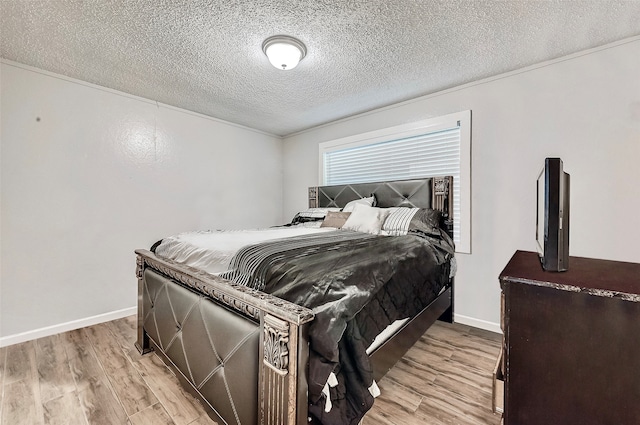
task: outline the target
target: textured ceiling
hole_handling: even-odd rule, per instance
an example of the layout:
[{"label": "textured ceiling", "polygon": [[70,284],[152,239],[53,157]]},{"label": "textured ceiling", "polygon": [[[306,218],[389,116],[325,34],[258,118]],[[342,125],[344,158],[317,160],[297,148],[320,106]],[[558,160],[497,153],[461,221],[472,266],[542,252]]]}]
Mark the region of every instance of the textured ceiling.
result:
[{"label": "textured ceiling", "polygon": [[[507,1],[413,0],[310,1],[242,0],[118,0],[0,0],[0,53],[3,58],[275,134],[286,135],[324,123],[640,34],[640,0]],[[281,72],[271,66],[260,48],[264,39],[275,34],[291,35],[305,42],[309,53],[295,70]]]}]

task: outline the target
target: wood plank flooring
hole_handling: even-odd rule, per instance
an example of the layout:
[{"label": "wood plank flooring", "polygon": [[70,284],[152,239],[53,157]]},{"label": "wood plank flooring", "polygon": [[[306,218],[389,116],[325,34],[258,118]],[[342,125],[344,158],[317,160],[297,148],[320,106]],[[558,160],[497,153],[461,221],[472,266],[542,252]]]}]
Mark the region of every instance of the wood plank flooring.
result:
[{"label": "wood plank flooring", "polygon": [[378,384],[382,393],[376,400],[373,407],[364,418],[361,425],[417,425],[421,424],[438,425],[500,425],[501,416],[492,413],[492,372],[501,346],[501,335],[462,325],[436,322]]},{"label": "wood plank flooring", "polygon": [[[7,425],[111,425],[204,425],[217,423],[208,417],[200,403],[183,389],[177,379],[155,354],[140,356],[134,347],[136,318],[132,316],[126,318],[11,346],[0,348],[0,425]],[[491,372],[500,348],[500,335],[465,326],[438,322],[422,338],[379,383],[382,393],[361,425],[418,425],[427,424],[498,425],[501,418],[491,412]]]},{"label": "wood plank flooring", "polygon": [[0,348],[0,416],[2,425],[94,425],[174,425],[203,425],[216,423],[208,417],[199,402],[182,389],[176,377],[169,371],[155,354],[140,356],[133,345],[136,337],[136,316],[126,318],[7,347]]}]

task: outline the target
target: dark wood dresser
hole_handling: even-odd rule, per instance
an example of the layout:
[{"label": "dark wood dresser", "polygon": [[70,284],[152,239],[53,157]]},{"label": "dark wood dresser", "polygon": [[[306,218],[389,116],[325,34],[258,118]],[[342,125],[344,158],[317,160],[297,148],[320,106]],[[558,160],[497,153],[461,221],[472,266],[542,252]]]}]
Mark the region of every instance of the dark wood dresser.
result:
[{"label": "dark wood dresser", "polygon": [[547,272],[542,269],[537,253],[517,251],[500,275],[503,300],[502,322],[504,337],[502,358],[498,366],[497,377],[504,376],[504,425],[640,425],[640,264],[573,257],[569,258],[569,270],[565,272]]}]

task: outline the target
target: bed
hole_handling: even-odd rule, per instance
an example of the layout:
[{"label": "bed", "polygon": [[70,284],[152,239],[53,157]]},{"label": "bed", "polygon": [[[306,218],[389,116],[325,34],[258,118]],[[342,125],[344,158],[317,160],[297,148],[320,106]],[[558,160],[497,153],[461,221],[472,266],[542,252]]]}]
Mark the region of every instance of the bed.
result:
[{"label": "bed", "polygon": [[[150,250],[137,250],[138,308],[137,348],[142,355],[154,350],[174,371],[184,386],[200,400],[212,418],[222,424],[357,424],[372,404],[377,391],[376,382],[388,371],[438,318],[453,322],[453,274],[452,217],[451,176],[424,179],[316,187],[309,188],[309,210],[325,210],[324,223],[339,217],[344,228],[292,238],[270,240],[246,247],[233,256],[230,270],[219,273],[156,254],[157,244]],[[382,237],[348,230],[348,219],[336,211],[347,205],[355,219],[363,211],[379,210],[389,215],[417,209],[410,223],[418,222],[419,237]],[[374,198],[376,206],[356,207],[352,204]],[[248,274],[250,268],[253,283],[247,285],[241,277]],[[353,270],[346,259],[366,265]],[[307,220],[296,216],[292,223],[298,227]],[[425,249],[430,249],[429,260],[422,256]],[[326,256],[332,257],[331,267],[326,267]],[[387,336],[375,338],[382,331]]]}]

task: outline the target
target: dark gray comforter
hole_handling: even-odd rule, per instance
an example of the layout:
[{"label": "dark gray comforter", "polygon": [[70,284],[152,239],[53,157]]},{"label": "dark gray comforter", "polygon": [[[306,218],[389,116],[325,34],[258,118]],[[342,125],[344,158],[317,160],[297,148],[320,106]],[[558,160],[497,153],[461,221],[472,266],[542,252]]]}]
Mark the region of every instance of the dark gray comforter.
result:
[{"label": "dark gray comforter", "polygon": [[[310,412],[323,424],[357,424],[374,402],[368,390],[373,381],[373,373],[366,350],[378,333],[395,320],[416,315],[433,300],[449,281],[450,261],[454,251],[452,240],[443,231],[418,220],[410,226],[409,236],[375,236],[346,230],[267,242],[245,248],[239,252],[232,262],[233,271],[223,277],[240,282],[313,310],[316,316],[310,327],[310,355],[309,388]],[[332,410],[324,413],[325,400],[322,390],[331,371],[338,377],[338,386],[331,389]]]}]

